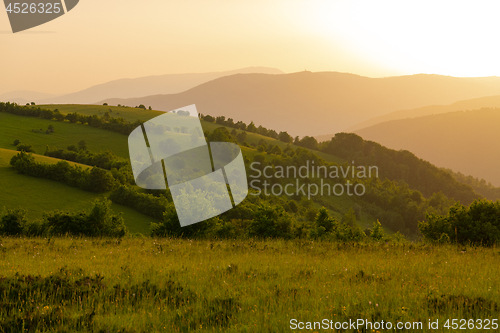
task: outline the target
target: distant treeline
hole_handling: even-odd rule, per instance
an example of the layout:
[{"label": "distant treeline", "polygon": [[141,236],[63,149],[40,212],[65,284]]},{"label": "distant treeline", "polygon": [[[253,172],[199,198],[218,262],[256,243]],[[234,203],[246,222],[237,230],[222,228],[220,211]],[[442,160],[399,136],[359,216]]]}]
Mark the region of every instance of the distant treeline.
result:
[{"label": "distant treeline", "polygon": [[[301,139],[297,136],[294,138],[285,131],[280,132],[278,133],[274,130],[266,128],[260,125],[257,127],[253,121],[249,124],[239,121],[235,123],[233,119],[229,118],[226,120],[225,116],[221,116],[215,117],[208,115],[204,115],[200,114],[200,119],[210,123],[215,123],[224,126],[249,132],[258,134],[275,139],[279,140],[286,143],[292,144],[306,148],[314,150],[318,150],[319,146],[317,141],[314,137],[306,136]],[[241,142],[244,140],[237,140]]]},{"label": "distant treeline", "polygon": [[23,116],[36,117],[44,119],[54,119],[58,121],[62,121],[66,120],[72,123],[80,122],[82,124],[87,124],[93,127],[108,130],[126,135],[130,134],[134,129],[144,123],[139,120],[132,123],[122,118],[116,118],[110,117],[108,113],[101,117],[97,115],[88,116],[79,114],[75,112],[64,115],[60,113],[57,109],[53,111],[48,109],[43,109],[39,107],[29,106],[21,106],[15,103],[6,103],[0,102],[0,111]]},{"label": "distant treeline", "polygon": [[466,176],[460,172],[455,172],[450,169],[444,169],[448,172],[458,181],[465,184],[469,185],[478,193],[491,200],[495,200],[500,199],[500,187],[496,187],[491,184],[491,182],[487,182],[486,180],[477,178],[470,175]]}]

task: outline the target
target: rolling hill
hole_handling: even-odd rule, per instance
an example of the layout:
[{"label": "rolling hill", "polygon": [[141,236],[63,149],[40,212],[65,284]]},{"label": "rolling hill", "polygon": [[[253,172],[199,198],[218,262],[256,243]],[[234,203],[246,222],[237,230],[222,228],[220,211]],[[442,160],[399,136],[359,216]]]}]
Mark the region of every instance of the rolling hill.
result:
[{"label": "rolling hill", "polygon": [[283,74],[283,72],[277,69],[264,67],[248,67],[240,69],[220,72],[202,73],[172,74],[151,76],[135,78],[120,79],[97,85],[88,88],[84,90],[56,97],[37,99],[36,102],[42,104],[89,104],[94,103],[106,98],[129,98],[155,94],[170,94],[182,92],[198,85],[220,77],[241,73],[254,73]]},{"label": "rolling hill", "polygon": [[500,107],[500,96],[488,96],[474,99],[460,101],[447,105],[434,105],[413,109],[396,111],[379,117],[373,118],[361,123],[355,125],[345,130],[348,131],[355,131],[387,121],[400,119],[420,117],[428,115],[439,114],[457,111],[472,110],[478,110],[482,108],[491,108]]},{"label": "rolling hill", "polygon": [[[322,145],[321,151],[306,149],[254,133],[248,132],[242,148],[243,154],[247,163],[259,161],[259,168],[263,168],[267,165],[303,165],[315,160],[318,164],[332,162],[348,167],[347,161],[356,161],[356,165],[374,165],[380,168],[380,179],[360,179],[367,187],[366,196],[350,196],[345,193],[338,195],[323,195],[307,199],[299,194],[290,197],[284,196],[271,197],[264,195],[258,197],[291,209],[298,206],[291,203],[297,201],[301,208],[297,216],[300,222],[309,221],[317,214],[317,209],[323,206],[328,208],[333,216],[341,221],[352,209],[356,209],[357,223],[364,228],[370,227],[377,218],[392,231],[398,230],[417,237],[417,222],[425,218],[426,211],[441,213],[457,200],[468,203],[479,196],[471,187],[460,183],[445,171],[439,169],[407,152],[394,151],[363,139],[353,134],[348,137],[338,136],[327,145]],[[3,127],[10,138],[2,142],[7,149],[15,149],[11,142],[18,138],[25,144],[30,144],[41,149],[49,143],[60,149],[77,142],[86,132],[85,140],[92,151],[107,149],[112,149],[118,156],[127,157],[127,135],[81,123],[74,123],[38,118],[34,116],[23,116],[5,112],[0,113]],[[63,115],[75,112],[87,115],[96,114],[105,119],[109,106],[82,106],[80,111],[76,105],[58,105]],[[123,107],[119,107],[112,111],[132,120],[144,116],[144,121],[162,112]],[[250,212],[249,207],[256,204],[250,195],[244,205],[226,218],[241,218]],[[45,201],[45,192],[39,189],[27,200],[18,203],[29,208],[31,202],[41,195],[40,202]],[[214,134],[217,127],[225,127],[213,122],[202,121],[203,130]],[[50,134],[32,132],[31,128],[46,128],[51,123],[56,131]],[[240,131],[227,126],[226,133],[235,139]],[[37,110],[39,107],[24,107],[8,108],[8,110]],[[16,191],[14,183],[8,181],[9,191]],[[260,177],[252,167],[251,176]],[[27,182],[29,187],[28,177],[18,182]],[[275,146],[282,147],[274,152]],[[293,179],[281,180],[286,183]],[[313,183],[320,179],[311,179]],[[12,201],[6,207],[12,207]],[[48,187],[53,181],[48,181]]]},{"label": "rolling hill", "polygon": [[416,155],[440,167],[448,168],[474,177],[483,178],[496,186],[500,186],[500,133],[498,125],[500,121],[500,109],[484,109],[473,111],[461,111],[409,119],[395,120],[381,123],[355,132],[366,140],[371,140],[393,149],[402,149],[411,151]]},{"label": "rolling hill", "polygon": [[[42,219],[43,213],[55,210],[72,211],[88,210],[96,199],[103,196],[95,193],[85,191],[57,182],[45,179],[32,177],[18,173],[9,165],[10,159],[18,152],[11,150],[0,148],[0,179],[2,182],[2,191],[0,191],[0,213],[4,208],[11,209],[22,207],[27,208],[27,217],[30,219]],[[130,232],[139,232],[145,234],[149,234],[149,222],[158,222],[152,218],[139,213],[131,208],[116,204],[112,204],[112,208],[115,213],[123,213],[125,223]],[[60,160],[35,154],[34,156],[36,161],[47,163],[56,163]],[[81,165],[84,168],[88,167]]]},{"label": "rolling hill", "polygon": [[[51,147],[65,148],[70,145],[75,145],[81,140],[85,140],[89,148],[95,151],[104,151],[109,149],[119,156],[124,158],[128,158],[128,147],[126,137],[117,133],[102,130],[86,126],[75,126],[67,122],[55,122],[50,120],[28,117],[23,117],[1,112],[0,119],[2,134],[0,138],[0,148],[15,150],[16,148],[13,144],[14,140],[20,140],[22,144],[27,144],[32,145],[36,153],[40,154],[44,153],[47,145]],[[54,127],[56,132],[49,134],[44,132],[51,123]],[[40,130],[41,128],[42,132],[34,132],[31,130]]]},{"label": "rolling hill", "polygon": [[417,75],[382,78],[369,78],[352,74],[333,72],[301,72],[279,75],[257,74],[240,74],[219,78],[178,94],[157,95],[128,99],[108,99],[101,101],[113,105],[119,104],[133,106],[143,104],[157,110],[167,111],[196,103],[199,112],[216,116],[222,115],[249,123],[250,121],[278,131],[287,131],[293,135],[318,135],[338,132],[365,120],[397,110],[414,108],[437,104],[447,104],[466,99],[495,95],[500,95],[500,77],[476,78],[460,78],[436,75]]}]

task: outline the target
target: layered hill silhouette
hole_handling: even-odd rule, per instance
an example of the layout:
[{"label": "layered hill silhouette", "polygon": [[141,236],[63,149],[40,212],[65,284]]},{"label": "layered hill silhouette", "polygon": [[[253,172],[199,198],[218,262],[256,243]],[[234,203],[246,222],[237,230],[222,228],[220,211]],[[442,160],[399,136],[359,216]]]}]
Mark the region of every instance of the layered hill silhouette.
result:
[{"label": "layered hill silhouette", "polygon": [[500,107],[500,96],[489,96],[473,99],[460,101],[447,105],[434,105],[413,109],[396,111],[385,115],[370,119],[346,129],[346,131],[354,131],[380,123],[387,121],[408,118],[412,118],[429,115],[468,110],[478,110],[482,108],[491,108]]},{"label": "layered hill silhouette", "polygon": [[224,116],[248,122],[252,120],[257,124],[280,131],[287,131],[293,135],[319,135],[327,133],[336,133],[365,120],[399,110],[438,104],[448,104],[461,100],[496,95],[500,95],[500,77],[474,78],[459,78],[447,76],[421,74],[417,75],[382,78],[370,78],[352,74],[333,72],[300,72],[289,74],[276,75],[260,74],[240,74],[218,78],[181,93],[156,95],[129,99],[107,99],[100,101],[115,105],[120,104],[130,106],[146,105],[158,110],[167,111],[195,103],[201,113],[216,116]]},{"label": "layered hill silhouette", "polygon": [[29,103],[37,101],[55,97],[55,95],[39,92],[23,90],[18,90],[0,94],[0,101],[9,101],[14,103],[23,104]]},{"label": "layered hill silhouette", "polygon": [[461,111],[415,118],[389,121],[356,131],[354,132],[367,140],[375,141],[389,148],[409,150],[417,156],[438,166],[447,168],[491,182],[494,186],[500,186],[500,108],[486,109],[471,111]]},{"label": "layered hill silhouette", "polygon": [[281,70],[273,68],[263,67],[249,67],[230,71],[202,73],[172,74],[122,79],[115,80],[105,83],[93,86],[81,91],[56,97],[38,100],[37,103],[42,104],[91,104],[106,98],[130,98],[156,94],[170,94],[182,92],[198,85],[215,79],[220,77],[242,73],[255,73],[278,74],[284,74]]}]

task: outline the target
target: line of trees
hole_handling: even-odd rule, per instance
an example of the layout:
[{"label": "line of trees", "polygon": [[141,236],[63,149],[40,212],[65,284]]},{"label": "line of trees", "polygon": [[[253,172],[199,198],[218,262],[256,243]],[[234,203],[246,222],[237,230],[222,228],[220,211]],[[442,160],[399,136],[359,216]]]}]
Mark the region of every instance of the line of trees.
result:
[{"label": "line of trees", "polygon": [[134,187],[122,185],[118,187],[110,194],[109,198],[112,202],[132,208],[145,215],[153,217],[159,220],[163,218],[163,215],[169,203],[168,199],[163,195],[155,196],[151,194],[138,192]]},{"label": "line of trees", "polygon": [[15,236],[52,236],[69,235],[99,237],[124,237],[128,232],[121,215],[115,215],[111,209],[111,203],[108,199],[102,198],[95,201],[93,207],[87,212],[72,213],[68,212],[56,211],[44,214],[43,219],[30,221],[26,217],[26,210],[21,208],[13,210],[7,210],[5,214],[0,219],[0,235]]},{"label": "line of trees", "polygon": [[130,161],[117,156],[109,150],[104,152],[93,152],[88,150],[84,141],[82,139],[77,147],[73,145],[68,147],[66,150],[62,149],[52,148],[46,147],[45,156],[51,157],[74,162],[104,169],[111,171],[112,176],[121,184],[135,185],[135,181],[131,167]]},{"label": "line of trees", "polygon": [[96,192],[106,192],[111,190],[118,184],[112,174],[101,168],[97,167],[90,169],[85,169],[76,165],[72,165],[65,161],[60,161],[54,164],[36,162],[33,156],[25,152],[21,152],[11,158],[10,163],[19,173],[41,178],[49,179],[65,183],[73,187],[76,187],[84,190]]},{"label": "line of trees", "polygon": [[88,125],[97,128],[108,130],[126,135],[130,134],[136,127],[140,126],[143,122],[139,120],[132,123],[122,118],[118,118],[110,117],[108,113],[101,117],[97,115],[88,116],[79,114],[75,112],[65,115],[61,114],[59,110],[51,110],[38,107],[28,106],[20,106],[17,104],[8,102],[6,103],[0,102],[0,112],[5,112],[18,115],[61,121],[68,121],[72,123],[79,123]]},{"label": "line of trees", "polygon": [[78,149],[74,146],[69,146],[68,149],[47,148],[44,155],[46,156],[87,165],[91,166],[95,166],[103,169],[110,170],[114,168],[118,170],[125,167],[129,166],[130,162],[127,160],[117,156],[112,151],[98,152],[92,152],[86,149]]}]

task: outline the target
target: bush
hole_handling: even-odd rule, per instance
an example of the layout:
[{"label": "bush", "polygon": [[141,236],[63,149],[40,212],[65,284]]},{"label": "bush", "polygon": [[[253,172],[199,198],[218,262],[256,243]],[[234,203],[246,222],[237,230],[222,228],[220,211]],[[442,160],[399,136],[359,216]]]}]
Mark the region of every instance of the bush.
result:
[{"label": "bush", "polygon": [[17,147],[17,151],[29,152],[33,153],[35,152],[32,146],[33,145],[22,144],[18,144]]},{"label": "bush", "polygon": [[173,203],[169,203],[165,208],[162,221],[159,223],[151,223],[151,235],[155,237],[162,237],[169,236],[189,238],[198,237],[202,237],[206,235],[209,228],[213,225],[215,221],[219,221],[219,218],[217,217],[201,222],[190,225],[185,227],[181,227],[175,208]]},{"label": "bush", "polygon": [[96,200],[91,210],[87,213],[83,212],[73,213],[56,211],[44,216],[44,229],[48,230],[49,234],[56,235],[63,235],[68,234],[82,236],[94,236],[123,237],[127,232],[123,218],[119,215],[112,214],[111,205],[111,201],[105,198]]},{"label": "bush", "polygon": [[377,241],[382,240],[385,236],[384,230],[383,229],[381,223],[377,220],[374,224],[370,237]]},{"label": "bush", "polygon": [[113,189],[115,183],[115,179],[110,173],[103,169],[97,167],[93,167],[90,173],[88,185],[88,189],[95,192],[105,192],[109,191]]},{"label": "bush", "polygon": [[254,218],[249,227],[249,235],[253,237],[272,238],[291,238],[292,220],[291,216],[280,206],[276,206],[260,205],[255,213]]},{"label": "bush", "polygon": [[427,222],[419,222],[419,228],[425,239],[438,242],[457,242],[461,244],[470,243],[490,246],[500,242],[500,201],[495,202],[483,199],[476,200],[468,207],[458,203],[451,207],[446,215],[441,215],[431,214],[427,215]]},{"label": "bush", "polygon": [[21,208],[14,210],[7,210],[7,213],[1,218],[0,223],[0,234],[13,236],[16,235],[20,235],[23,233],[23,229],[26,223],[26,210]]},{"label": "bush", "polygon": [[132,187],[122,185],[114,190],[109,197],[112,202],[133,208],[141,213],[155,218],[159,220],[164,219],[164,213],[169,204],[168,200],[164,196],[156,197],[150,194],[140,193]]}]

